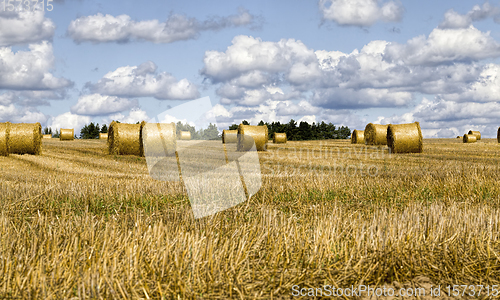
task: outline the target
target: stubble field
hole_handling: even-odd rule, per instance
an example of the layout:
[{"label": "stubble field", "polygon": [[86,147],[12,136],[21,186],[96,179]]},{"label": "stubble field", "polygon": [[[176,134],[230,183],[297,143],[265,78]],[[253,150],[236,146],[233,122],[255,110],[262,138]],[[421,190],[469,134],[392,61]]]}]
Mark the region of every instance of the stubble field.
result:
[{"label": "stubble field", "polygon": [[69,142],[44,139],[42,156],[14,155],[0,158],[0,298],[19,298],[60,299],[66,298],[109,299],[119,298],[212,299],[289,299],[295,286],[305,288],[329,285],[340,287],[363,284],[376,286],[412,284],[423,277],[434,284],[500,285],[500,147],[496,140],[485,139],[473,144],[463,144],[460,139],[424,139],[424,154],[389,154],[386,147],[369,147],[351,144],[345,140],[298,142],[269,146],[269,151],[259,154],[263,176],[261,190],[248,201],[210,217],[194,220],[187,194],[182,182],[162,182],[149,178],[145,158],[108,155],[105,140],[77,140]]}]

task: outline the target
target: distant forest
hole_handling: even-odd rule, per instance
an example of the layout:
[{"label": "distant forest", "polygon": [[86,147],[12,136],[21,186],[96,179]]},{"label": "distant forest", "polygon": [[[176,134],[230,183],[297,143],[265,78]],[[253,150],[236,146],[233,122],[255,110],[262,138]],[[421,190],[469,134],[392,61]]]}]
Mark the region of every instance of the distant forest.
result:
[{"label": "distant forest", "polygon": [[[343,139],[349,138],[351,134],[351,130],[347,126],[342,126],[337,128],[334,124],[322,122],[317,124],[313,122],[312,124],[302,121],[298,123],[292,119],[287,123],[282,124],[279,122],[268,123],[261,120],[258,125],[267,125],[270,140],[275,132],[281,133],[283,132],[287,134],[287,139],[296,141],[303,140]],[[216,124],[211,124],[205,129],[195,130],[197,129],[193,126],[179,122],[176,125],[177,133],[182,130],[191,132],[192,139],[214,140],[222,138]],[[106,125],[100,126],[92,122],[86,125],[81,129],[79,138],[84,139],[99,139],[99,133],[105,133],[109,130]],[[51,128],[44,128],[44,134],[52,134],[55,138],[59,137],[59,131],[53,133]],[[238,128],[238,124],[234,124],[229,127],[230,131]],[[247,125],[252,125],[247,121],[243,119],[242,124]]]}]

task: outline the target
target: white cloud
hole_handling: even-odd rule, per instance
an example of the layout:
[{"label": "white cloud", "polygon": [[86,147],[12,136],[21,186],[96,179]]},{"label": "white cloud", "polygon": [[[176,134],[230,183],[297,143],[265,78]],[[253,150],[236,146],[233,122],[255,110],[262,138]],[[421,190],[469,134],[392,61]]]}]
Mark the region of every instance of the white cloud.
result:
[{"label": "white cloud", "polygon": [[412,101],[412,95],[410,92],[398,91],[392,91],[388,89],[373,89],[369,88],[356,90],[354,89],[329,88],[326,89],[314,91],[311,101],[312,105],[328,108],[337,109],[344,109],[378,107],[385,107],[406,106]]},{"label": "white cloud", "polygon": [[50,71],[53,68],[55,59],[53,53],[52,45],[45,41],[38,44],[29,44],[29,51],[18,51],[14,53],[10,47],[0,47],[0,89],[13,89],[17,90],[30,89],[36,90],[53,89],[59,89],[71,86],[72,82],[66,79],[54,77]]},{"label": "white cloud", "polygon": [[378,21],[393,22],[400,21],[405,11],[400,2],[390,1],[382,3],[376,0],[319,0],[319,7],[324,19],[333,21],[340,25],[351,26],[370,26]]},{"label": "white cloud", "polygon": [[246,10],[241,8],[238,14],[225,17],[214,17],[205,21],[201,22],[194,18],[189,18],[182,15],[172,15],[163,23],[157,20],[134,21],[127,15],[112,16],[108,14],[104,15],[100,13],[90,16],[81,17],[71,21],[67,31],[68,35],[77,43],[84,42],[100,43],[107,42],[127,42],[130,40],[142,40],[157,43],[171,43],[176,41],[193,39],[197,37],[201,31],[210,30],[219,30],[224,28],[250,25],[255,23],[255,17]]},{"label": "white cloud", "polygon": [[500,14],[500,9],[491,5],[486,1],[482,6],[476,5],[468,12],[465,14],[460,14],[453,9],[447,11],[444,16],[444,20],[440,23],[439,28],[444,29],[468,28],[474,21],[478,21],[483,20],[490,17],[498,17]]},{"label": "white cloud", "polygon": [[424,35],[413,38],[403,45],[395,43],[388,45],[386,49],[386,59],[393,61],[401,61],[408,65],[434,65],[444,63],[467,61],[473,61],[500,56],[500,45],[491,37],[489,32],[482,32],[471,25],[467,28],[451,29],[441,29],[437,28],[432,31],[427,38]]},{"label": "white cloud", "polygon": [[71,107],[71,112],[75,114],[84,115],[105,115],[119,112],[127,110],[138,105],[138,100],[131,100],[114,96],[109,96],[97,94],[91,94],[89,95],[83,95],[79,97],[78,101],[75,105]]},{"label": "white cloud", "polygon": [[442,95],[442,99],[449,100],[460,102],[466,101],[483,102],[496,102],[500,101],[500,65],[496,64],[487,64],[478,77],[463,90],[457,93],[448,94]]},{"label": "white cloud", "polygon": [[150,119],[145,111],[144,111],[140,109],[132,109],[129,113],[128,117],[120,113],[115,114],[111,115],[107,118],[103,119],[109,123],[113,120],[122,122],[123,123],[128,123],[133,124],[138,122],[147,121]]},{"label": "white cloud", "polygon": [[69,128],[69,129],[73,128],[76,135],[80,132],[81,128],[87,124],[91,122],[91,117],[74,114],[70,112],[66,112],[50,119],[48,123],[48,127],[51,127],[54,131],[55,129],[59,130],[62,128]]},{"label": "white cloud", "polygon": [[40,10],[31,11],[25,10],[10,12],[6,10],[4,12],[3,7],[0,11],[0,46],[10,46],[24,44],[37,43],[43,40],[50,40],[54,34],[55,26],[52,21],[44,16],[44,11]]},{"label": "white cloud", "polygon": [[95,84],[88,83],[87,85],[91,92],[107,95],[112,95],[122,97],[153,97],[163,100],[167,99],[178,100],[184,100],[193,99],[199,97],[199,93],[197,87],[192,83],[186,79],[177,80],[174,76],[165,72],[156,72],[157,67],[153,62],[149,61],[137,66],[132,66],[120,67],[113,71],[108,73]]}]

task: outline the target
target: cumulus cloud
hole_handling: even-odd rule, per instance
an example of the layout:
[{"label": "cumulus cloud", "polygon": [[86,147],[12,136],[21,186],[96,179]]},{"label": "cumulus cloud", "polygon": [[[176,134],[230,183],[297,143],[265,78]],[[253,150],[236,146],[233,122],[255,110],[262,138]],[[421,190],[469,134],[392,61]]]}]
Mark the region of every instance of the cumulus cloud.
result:
[{"label": "cumulus cloud", "polygon": [[109,117],[104,120],[108,122],[108,123],[112,121],[112,120],[119,121],[123,123],[135,123],[149,120],[150,119],[145,111],[142,110],[137,108],[138,109],[132,109],[127,116],[126,116],[121,113],[113,114],[109,116]]},{"label": "cumulus cloud", "polygon": [[55,24],[49,19],[44,17],[44,11],[40,10],[30,11],[26,10],[14,11],[10,12],[2,9],[0,12],[0,33],[0,46],[9,46],[34,43],[38,43],[44,40],[51,40],[55,30]]},{"label": "cumulus cloud", "polygon": [[86,86],[91,92],[106,95],[111,95],[121,97],[154,97],[161,100],[171,99],[176,100],[184,100],[193,99],[199,97],[199,93],[197,87],[192,83],[186,79],[177,80],[173,75],[165,72],[157,72],[157,67],[153,62],[149,61],[137,66],[130,66],[120,67],[113,71],[108,73],[95,84],[87,83]]},{"label": "cumulus cloud", "polygon": [[130,16],[126,15],[113,16],[108,14],[104,15],[100,13],[90,16],[81,17],[71,21],[67,31],[68,35],[77,43],[84,42],[100,43],[109,42],[127,42],[131,40],[138,40],[147,41],[155,43],[171,43],[177,41],[193,39],[197,37],[202,31],[211,30],[219,30],[224,28],[235,27],[250,25],[255,25],[257,18],[251,14],[246,9],[240,8],[238,14],[225,17],[214,17],[202,22],[194,18],[189,18],[183,15],[172,14],[164,23],[157,20],[133,21]]},{"label": "cumulus cloud", "polygon": [[345,26],[370,26],[378,21],[391,22],[395,22],[400,21],[404,13],[404,9],[400,2],[390,1],[380,3],[380,1],[374,0],[319,0],[319,9],[324,19],[336,22],[337,24]]},{"label": "cumulus cloud", "polygon": [[468,61],[473,61],[500,56],[500,45],[491,37],[489,32],[482,32],[471,25],[467,28],[449,29],[443,29],[437,28],[432,31],[427,38],[424,35],[413,38],[403,45],[395,43],[388,45],[386,49],[385,58],[392,61],[401,61],[408,65],[435,65],[444,63]]},{"label": "cumulus cloud", "polygon": [[447,11],[444,16],[444,20],[440,23],[439,28],[444,29],[468,28],[474,21],[478,21],[486,19],[490,17],[495,17],[495,21],[498,21],[498,17],[500,14],[500,8],[493,6],[486,1],[482,6],[476,4],[470,11],[465,14],[460,14],[453,9]]},{"label": "cumulus cloud", "polygon": [[105,115],[119,112],[127,110],[138,105],[138,101],[124,98],[120,98],[115,96],[111,96],[96,94],[92,94],[88,95],[83,95],[79,97],[78,101],[75,105],[71,107],[71,112],[75,114],[84,115],[90,115],[94,116],[99,115]]},{"label": "cumulus cloud", "polygon": [[450,100],[458,102],[468,101],[481,102],[500,102],[500,65],[496,64],[487,64],[483,69],[479,76],[465,88],[456,93],[445,94],[441,97],[446,100]]},{"label": "cumulus cloud", "polygon": [[51,127],[54,131],[55,129],[59,130],[62,128],[74,128],[75,132],[76,133],[80,132],[81,128],[87,124],[91,122],[91,117],[74,114],[70,112],[66,112],[55,117],[52,117],[48,122],[48,127]]},{"label": "cumulus cloud", "polygon": [[327,88],[329,89],[318,90],[314,92],[311,100],[312,104],[317,106],[334,109],[360,109],[374,107],[390,107],[405,106],[409,104],[412,99],[412,95],[410,92],[398,91],[392,91],[388,89],[373,89],[369,88],[356,90],[354,89],[332,88]]},{"label": "cumulus cloud", "polygon": [[54,65],[54,58],[52,46],[49,42],[44,41],[38,44],[29,44],[29,51],[21,51],[13,52],[11,48],[7,47],[0,47],[0,89],[4,89],[23,90],[27,89],[36,90],[59,89],[72,86],[72,82],[64,78],[55,78],[50,71]]},{"label": "cumulus cloud", "polygon": [[[48,118],[47,116],[40,112],[31,108],[17,108],[14,104],[10,104],[4,105],[0,103],[0,122],[28,123],[40,122],[42,124],[46,122]],[[0,95],[0,102],[3,99]]]}]

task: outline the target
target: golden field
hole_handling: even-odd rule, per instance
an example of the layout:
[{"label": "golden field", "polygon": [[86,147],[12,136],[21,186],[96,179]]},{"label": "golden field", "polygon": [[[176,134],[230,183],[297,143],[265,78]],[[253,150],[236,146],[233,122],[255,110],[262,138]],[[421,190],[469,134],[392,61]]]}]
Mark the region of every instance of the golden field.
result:
[{"label": "golden field", "polygon": [[361,284],[379,285],[405,283],[424,276],[436,284],[500,284],[500,146],[495,139],[484,139],[474,144],[463,144],[461,139],[424,139],[424,152],[419,154],[389,154],[386,147],[371,147],[350,144],[347,140],[312,141],[270,145],[268,151],[259,153],[263,176],[261,190],[248,201],[211,217],[194,219],[183,183],[155,181],[148,176],[145,157],[107,155],[106,140],[79,140],[64,142],[45,138],[41,156],[13,155],[0,158],[0,298],[64,299],[69,298],[105,299],[141,298],[148,299],[288,299],[292,297],[292,286],[317,287],[327,284],[342,287]]}]

